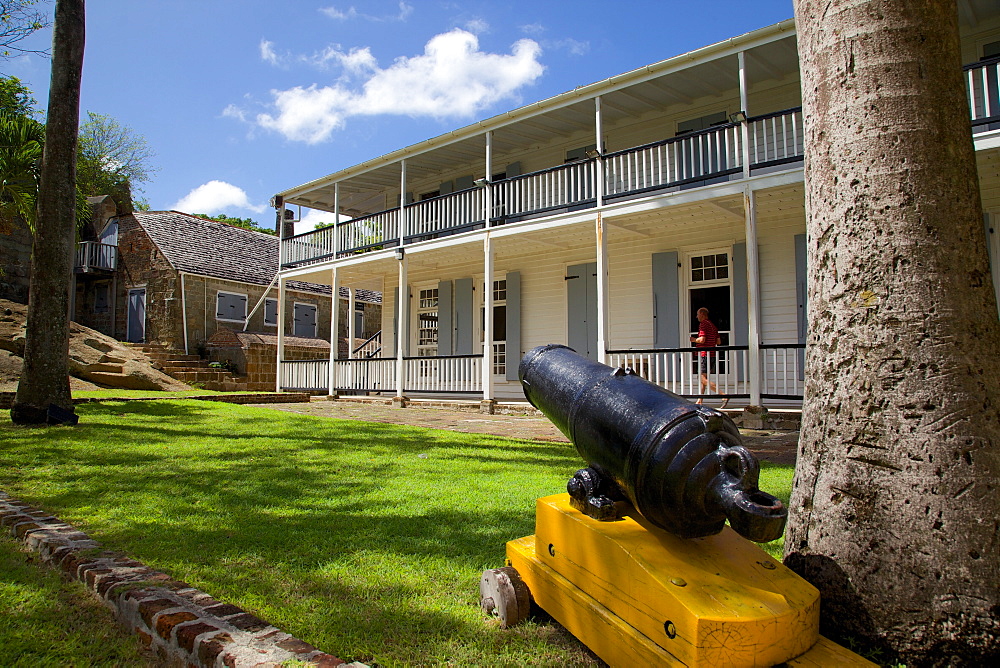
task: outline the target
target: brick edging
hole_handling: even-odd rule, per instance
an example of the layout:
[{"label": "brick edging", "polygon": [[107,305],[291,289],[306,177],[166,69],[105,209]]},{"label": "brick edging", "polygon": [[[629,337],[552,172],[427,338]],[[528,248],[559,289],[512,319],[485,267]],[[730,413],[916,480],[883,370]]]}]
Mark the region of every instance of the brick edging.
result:
[{"label": "brick edging", "polygon": [[[97,398],[73,398],[73,404],[112,402],[157,401],[168,399],[186,399],[241,404],[296,403],[306,403],[310,401],[310,394],[303,392],[284,392],[278,393],[211,395],[197,395],[173,397],[119,397]],[[0,392],[0,410],[11,408],[17,392]]]},{"label": "brick edging", "polygon": [[[100,544],[81,531],[0,491],[0,526],[37,553],[45,562],[62,570],[66,575],[83,583],[107,605],[124,626],[138,635],[142,643],[165,662],[207,667],[224,666],[232,668],[280,664],[294,659],[322,668],[345,665],[341,659],[323,652],[233,605],[221,602],[207,594],[124,555],[102,549]],[[347,665],[363,668],[364,664],[355,663]]]}]

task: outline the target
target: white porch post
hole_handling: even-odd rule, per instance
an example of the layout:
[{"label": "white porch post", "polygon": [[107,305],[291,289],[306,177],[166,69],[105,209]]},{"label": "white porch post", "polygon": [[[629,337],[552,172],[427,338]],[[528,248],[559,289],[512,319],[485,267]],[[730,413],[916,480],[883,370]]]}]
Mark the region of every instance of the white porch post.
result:
[{"label": "white porch post", "polygon": [[356,304],[356,292],[354,288],[348,287],[348,337],[349,341],[348,354],[348,358],[352,357],[355,339],[357,338],[356,325],[356,316],[355,312]]},{"label": "white porch post", "polygon": [[[750,391],[750,405],[759,407],[762,403],[761,391],[760,314],[759,283],[759,257],[757,239],[755,193],[748,181],[744,189],[745,229],[747,256],[748,358],[747,362]],[[739,51],[738,56],[740,99],[741,111],[749,118],[745,51]],[[750,178],[749,120],[744,120],[741,124],[743,174],[744,180]]]},{"label": "white porch post", "polygon": [[339,278],[338,269],[335,265],[331,271],[331,286],[332,306],[330,330],[330,346],[328,380],[328,396],[335,396],[336,392],[336,361],[338,357],[339,349]]},{"label": "white porch post", "polygon": [[493,290],[494,256],[493,242],[490,233],[487,232],[484,241],[484,280],[483,303],[484,310],[483,329],[483,356],[482,381],[483,401],[490,401],[494,399],[493,373]]},{"label": "white porch post", "polygon": [[750,387],[750,406],[761,406],[761,367],[760,348],[759,263],[757,237],[755,191],[747,184],[744,195],[746,231],[747,267],[748,347],[748,375]]},{"label": "white porch post", "polygon": [[[740,109],[745,116],[749,116],[748,105],[748,89],[746,75],[745,52],[741,50],[738,54],[738,70],[740,101]],[[742,152],[741,156],[743,173],[743,178],[747,180],[750,176],[749,124],[748,120],[741,121],[741,136]]]},{"label": "white porch post", "polygon": [[607,250],[607,231],[603,221],[602,213],[599,209],[596,215],[595,228],[596,232],[597,278],[597,337],[598,359],[601,363],[607,363],[609,343],[608,263]]},{"label": "white porch post", "polygon": [[408,306],[409,299],[408,288],[408,265],[408,258],[401,251],[398,262],[398,302],[395,306],[397,310],[396,345],[396,397],[401,400],[404,396],[405,374],[404,356],[407,346],[405,345],[409,335]]},{"label": "white porch post", "polygon": [[276,372],[276,392],[282,392],[281,381],[282,371],[281,366],[284,355],[285,307],[286,309],[285,296],[285,285],[286,279],[280,276],[278,283],[277,329]]},{"label": "white porch post", "polygon": [[601,96],[595,97],[595,116],[596,148],[598,155],[596,162],[596,167],[595,180],[596,206],[599,208],[603,206],[603,199],[605,184],[603,156],[603,125],[601,103]]},{"label": "white porch post", "polygon": [[406,171],[406,159],[400,160],[400,187],[399,226],[399,246],[403,246],[408,232],[407,227],[405,199],[406,199],[406,182],[407,178]]},{"label": "white porch post", "polygon": [[608,291],[608,266],[606,229],[603,220],[602,212],[604,187],[603,142],[603,128],[601,99],[599,95],[595,100],[595,122],[596,144],[598,155],[596,160],[595,187],[597,211],[595,223],[597,267],[597,337],[598,359],[601,363],[607,363],[609,342]]},{"label": "white porch post", "polygon": [[493,186],[491,181],[493,172],[492,163],[492,149],[493,131],[488,131],[485,136],[486,140],[485,165],[486,171],[486,186],[484,190],[484,211],[485,209],[484,226],[490,228],[490,222],[493,210],[492,195]]},{"label": "white porch post", "polygon": [[338,228],[339,218],[339,209],[340,193],[339,182],[334,184],[334,228],[332,245],[333,257],[336,259],[340,250],[339,245],[339,232]]}]

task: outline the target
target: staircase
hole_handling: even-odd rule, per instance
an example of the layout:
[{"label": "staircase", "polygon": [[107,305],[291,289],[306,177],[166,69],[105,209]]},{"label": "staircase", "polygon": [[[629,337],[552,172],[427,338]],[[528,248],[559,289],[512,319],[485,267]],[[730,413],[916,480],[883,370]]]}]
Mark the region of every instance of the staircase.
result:
[{"label": "staircase", "polygon": [[87,365],[85,369],[87,380],[111,387],[128,387],[129,378],[124,372],[124,368],[125,360],[113,356],[105,352],[97,363]]},{"label": "staircase", "polygon": [[153,367],[182,382],[208,390],[225,391],[247,391],[247,378],[235,376],[223,369],[211,367],[209,361],[201,359],[198,355],[185,354],[182,350],[169,349],[161,344],[142,344],[139,348],[150,360]]}]

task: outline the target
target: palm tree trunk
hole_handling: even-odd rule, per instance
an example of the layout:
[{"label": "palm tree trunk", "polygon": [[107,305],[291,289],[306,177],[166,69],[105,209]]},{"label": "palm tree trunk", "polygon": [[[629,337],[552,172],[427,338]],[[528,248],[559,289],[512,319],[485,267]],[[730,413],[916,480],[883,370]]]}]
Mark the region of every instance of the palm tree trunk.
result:
[{"label": "palm tree trunk", "polygon": [[72,404],[68,380],[69,292],[73,269],[76,195],[75,178],[80,89],[85,37],[85,0],[57,0],[53,36],[53,57],[45,140],[30,275],[29,299],[23,368],[11,414],[13,422],[20,424],[43,424],[50,416],[50,404],[71,412]]},{"label": "palm tree trunk", "polygon": [[1000,417],[1000,330],[986,251],[977,178],[959,50],[955,0],[795,0],[806,134],[806,202],[809,255],[809,327],[803,419],[785,548],[785,562],[822,590],[823,633],[869,641],[916,665],[983,665],[1000,653]]}]

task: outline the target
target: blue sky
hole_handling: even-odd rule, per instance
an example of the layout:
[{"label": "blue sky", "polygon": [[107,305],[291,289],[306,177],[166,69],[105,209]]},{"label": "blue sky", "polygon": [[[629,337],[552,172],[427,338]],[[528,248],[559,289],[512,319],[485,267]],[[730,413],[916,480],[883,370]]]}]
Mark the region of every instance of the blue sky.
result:
[{"label": "blue sky", "polygon": [[[498,113],[792,17],[791,0],[617,2],[508,0],[501,2],[414,0],[331,1],[275,0],[90,0],[87,5],[87,39],[81,109],[110,115],[148,139],[157,172],[143,190],[152,208],[251,217],[271,227],[274,213],[265,207],[274,193]],[[47,100],[49,60],[24,55],[0,64],[0,72],[20,77],[44,108]],[[33,46],[47,47],[51,33],[33,36]]]}]

